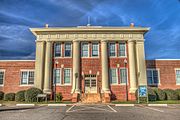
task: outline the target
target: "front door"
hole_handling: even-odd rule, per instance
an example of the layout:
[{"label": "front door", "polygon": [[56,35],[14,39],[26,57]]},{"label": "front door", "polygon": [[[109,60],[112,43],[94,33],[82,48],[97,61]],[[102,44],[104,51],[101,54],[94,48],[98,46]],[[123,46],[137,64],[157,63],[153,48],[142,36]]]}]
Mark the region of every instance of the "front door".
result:
[{"label": "front door", "polygon": [[96,78],[86,78],[85,81],[85,93],[97,93],[97,85]]}]

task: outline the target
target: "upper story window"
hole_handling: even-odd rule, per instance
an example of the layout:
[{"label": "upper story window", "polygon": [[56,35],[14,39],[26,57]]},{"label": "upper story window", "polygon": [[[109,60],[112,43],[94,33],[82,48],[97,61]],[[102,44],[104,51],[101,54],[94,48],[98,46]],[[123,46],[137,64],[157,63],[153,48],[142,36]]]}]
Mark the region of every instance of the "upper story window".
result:
[{"label": "upper story window", "polygon": [[113,69],[110,69],[110,83],[113,84],[117,84],[118,83],[117,80],[117,72],[115,68],[111,68]]},{"label": "upper story window", "polygon": [[176,84],[179,84],[180,86],[180,69],[176,70]]},{"label": "upper story window", "polygon": [[34,83],[34,71],[32,70],[27,71],[29,70],[24,70],[22,71],[21,72],[21,83],[19,84],[24,85],[33,85]]},{"label": "upper story window", "polygon": [[52,83],[61,84],[61,69],[54,69],[54,82]]},{"label": "upper story window", "polygon": [[4,77],[5,71],[1,70],[0,71],[0,86],[3,85],[4,81]]},{"label": "upper story window", "polygon": [[148,85],[158,85],[159,83],[159,74],[158,70],[154,69],[148,69],[147,72],[147,79]]},{"label": "upper story window", "polygon": [[127,69],[125,68],[120,68],[120,83],[122,84],[126,84],[127,78]]},{"label": "upper story window", "polygon": [[63,56],[67,57],[70,57],[71,55],[71,43],[65,43],[65,55]]},{"label": "upper story window", "polygon": [[97,57],[99,53],[99,44],[97,43],[92,43],[92,57]]},{"label": "upper story window", "polygon": [[61,57],[61,43],[55,43],[54,48],[54,53],[55,57]]},{"label": "upper story window", "polygon": [[88,56],[89,50],[88,43],[82,43],[81,46],[81,56],[84,57],[88,57],[89,55]]},{"label": "upper story window", "polygon": [[69,68],[64,68],[64,84],[70,84],[71,82],[71,69]]},{"label": "upper story window", "polygon": [[119,56],[121,57],[125,57],[126,55],[126,44],[124,43],[119,43]]},{"label": "upper story window", "polygon": [[109,56],[112,57],[116,56],[116,44],[114,43],[109,43]]}]

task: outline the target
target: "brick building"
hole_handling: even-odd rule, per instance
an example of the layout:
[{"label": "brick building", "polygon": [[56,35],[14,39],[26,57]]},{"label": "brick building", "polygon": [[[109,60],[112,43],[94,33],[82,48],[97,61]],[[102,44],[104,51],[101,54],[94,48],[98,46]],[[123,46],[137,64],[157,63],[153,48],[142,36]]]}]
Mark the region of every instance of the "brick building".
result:
[{"label": "brick building", "polygon": [[16,92],[20,90],[27,89],[30,87],[36,87],[41,89],[45,92],[43,93],[52,94],[56,85],[56,93],[61,92],[64,100],[71,100],[77,103],[79,96],[82,101],[90,102],[92,101],[97,102],[101,101],[104,102],[108,102],[111,100],[126,100],[126,92],[128,92],[128,100],[135,100],[135,92],[139,85],[147,85],[162,88],[170,88],[175,89],[180,88],[180,60],[145,60],[144,53],[144,35],[150,28],[139,27],[135,27],[132,25],[129,27],[112,27],[90,26],[67,27],[61,28],[50,28],[47,26],[44,28],[32,28],[31,31],[36,37],[36,60],[0,60],[0,91],[9,92]]}]

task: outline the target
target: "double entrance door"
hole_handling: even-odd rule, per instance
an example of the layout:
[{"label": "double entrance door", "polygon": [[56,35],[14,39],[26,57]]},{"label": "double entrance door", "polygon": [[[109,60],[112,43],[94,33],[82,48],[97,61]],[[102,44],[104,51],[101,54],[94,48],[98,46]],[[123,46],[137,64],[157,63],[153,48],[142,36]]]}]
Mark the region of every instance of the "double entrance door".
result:
[{"label": "double entrance door", "polygon": [[96,75],[86,75],[85,78],[85,93],[97,93],[97,84]]}]

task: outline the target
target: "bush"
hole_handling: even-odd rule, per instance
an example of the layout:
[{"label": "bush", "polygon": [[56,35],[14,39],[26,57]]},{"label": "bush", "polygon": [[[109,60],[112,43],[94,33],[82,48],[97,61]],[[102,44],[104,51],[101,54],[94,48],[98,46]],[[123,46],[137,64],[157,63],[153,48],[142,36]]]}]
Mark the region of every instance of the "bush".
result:
[{"label": "bush", "polygon": [[166,99],[166,95],[164,91],[158,88],[155,88],[153,89],[156,94],[157,98],[157,100],[165,100]]},{"label": "bush", "polygon": [[169,100],[178,100],[178,95],[176,91],[171,89],[165,89],[162,91],[164,91],[166,95],[166,99]]},{"label": "bush", "polygon": [[15,101],[16,101],[20,102],[25,101],[25,92],[27,91],[23,90],[22,91],[18,91],[15,96]]},{"label": "bush", "polygon": [[62,93],[57,93],[56,96],[56,101],[62,101],[63,98]]},{"label": "bush", "polygon": [[37,96],[38,94],[42,94],[43,93],[42,90],[41,90],[37,88],[33,88],[35,87],[31,88],[30,87],[27,91],[26,89],[25,96],[25,101],[28,102],[35,102],[37,100]]},{"label": "bush", "polygon": [[151,101],[156,101],[157,100],[157,96],[155,92],[152,88],[148,88],[148,100]]},{"label": "bush", "polygon": [[177,89],[175,90],[178,95],[178,100],[180,100],[180,89]]},{"label": "bush", "polygon": [[6,95],[5,93],[4,100],[9,101],[14,101],[15,99],[15,93],[7,93]]},{"label": "bush", "polygon": [[0,100],[3,100],[4,98],[4,92],[0,91]]}]

